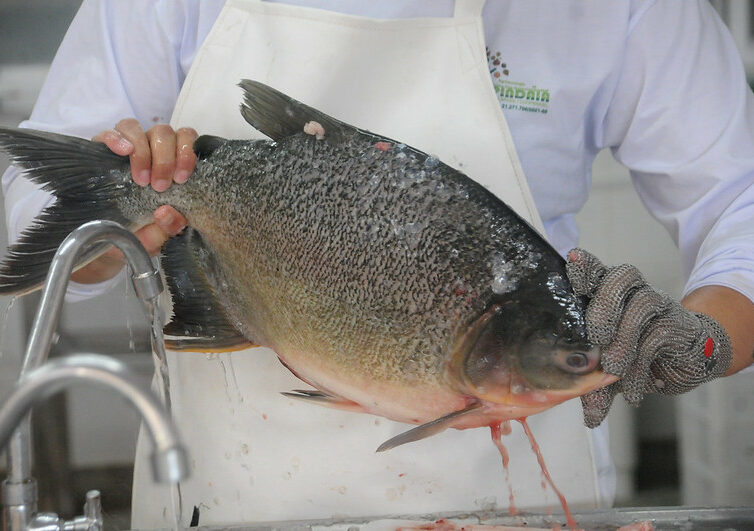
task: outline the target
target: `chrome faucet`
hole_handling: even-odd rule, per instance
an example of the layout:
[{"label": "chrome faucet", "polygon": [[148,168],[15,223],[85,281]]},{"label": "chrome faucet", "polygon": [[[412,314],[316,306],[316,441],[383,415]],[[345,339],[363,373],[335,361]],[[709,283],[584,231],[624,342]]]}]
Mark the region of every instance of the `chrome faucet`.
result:
[{"label": "chrome faucet", "polygon": [[[154,446],[151,462],[155,481],[163,483],[175,483],[186,477],[189,471],[187,456],[169,416],[160,402],[148,389],[143,388],[137,377],[122,363],[109,357],[92,354],[83,354],[56,359],[22,376],[12,392],[0,410],[0,448],[4,447],[11,437],[14,429],[27,414],[34,404],[62,390],[77,381],[92,381],[115,391],[124,396],[141,415]],[[62,522],[52,513],[29,514],[25,529],[101,529],[102,524],[98,493],[90,491],[85,508],[86,515],[71,522]]]},{"label": "chrome faucet", "polygon": [[[133,272],[132,280],[137,296],[146,304],[155,305],[163,287],[159,273],[153,266],[150,257],[136,237],[117,223],[106,221],[94,221],[85,224],[72,232],[63,242],[53,258],[28,342],[21,371],[21,381],[34,370],[40,368],[47,360],[62,306],[69,279],[78,258],[85,249],[93,244],[112,243],[122,251]],[[23,415],[16,420],[20,423],[9,440],[7,449],[8,475],[2,486],[3,523],[5,531],[20,531],[28,528],[37,509],[37,483],[31,475],[31,432],[29,415]]]}]

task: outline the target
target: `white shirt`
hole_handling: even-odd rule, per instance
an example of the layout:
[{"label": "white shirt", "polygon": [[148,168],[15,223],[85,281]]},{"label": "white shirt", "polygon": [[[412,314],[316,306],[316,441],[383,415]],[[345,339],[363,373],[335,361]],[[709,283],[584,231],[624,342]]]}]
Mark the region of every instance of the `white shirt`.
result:
[{"label": "white shirt", "polygon": [[[528,182],[551,242],[562,254],[577,244],[578,231],[573,217],[587,201],[592,161],[599,150],[611,147],[616,159],[628,167],[641,199],[679,245],[688,279],[686,291],[713,284],[734,288],[754,301],[754,127],[754,105],[734,42],[712,8],[706,2],[687,0],[576,0],[553,2],[542,0],[487,0],[483,16],[492,76]],[[224,0],[136,0],[126,3],[85,0],[58,52],[31,117],[23,126],[89,137],[127,117],[136,117],[145,129],[158,122],[167,122],[192,61],[224,4]],[[378,18],[452,15],[453,0],[329,0],[286,0],[292,3]],[[11,242],[51,198],[11,169],[2,177]],[[74,285],[73,299],[105,291],[108,282],[97,287]],[[604,429],[594,431],[604,474],[607,450]]]}]

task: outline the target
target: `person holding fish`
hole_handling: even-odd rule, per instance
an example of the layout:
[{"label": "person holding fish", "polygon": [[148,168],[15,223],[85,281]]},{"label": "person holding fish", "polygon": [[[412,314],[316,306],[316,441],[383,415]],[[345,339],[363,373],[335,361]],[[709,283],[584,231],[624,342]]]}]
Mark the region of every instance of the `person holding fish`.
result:
[{"label": "person holding fish", "polygon": [[[195,514],[201,524],[547,507],[555,497],[543,484],[526,435],[536,434],[554,480],[570,504],[581,508],[611,504],[614,485],[603,422],[617,393],[638,404],[647,393],[677,394],[751,365],[754,348],[754,155],[754,103],[729,33],[706,1],[577,1],[553,3],[478,0],[350,2],[240,0],[113,3],[85,0],[61,47],[27,127],[92,138],[95,143],[40,133],[0,130],[0,145],[28,170],[31,181],[12,168],[3,179],[12,242],[10,256],[0,267],[0,292],[25,292],[39,286],[46,269],[27,261],[29,245],[58,246],[42,224],[22,233],[44,207],[48,218],[73,229],[83,214],[125,222],[153,254],[161,253],[173,300],[169,362],[173,413],[192,452],[194,477],[181,484],[183,525]],[[681,302],[654,291],[632,266],[609,267],[579,248],[573,216],[587,200],[590,166],[598,150],[608,147],[630,170],[644,202],[673,235],[682,251],[689,280]],[[149,450],[140,439],[134,485],[133,527],[169,525],[169,494],[152,486],[142,463]],[[123,265],[117,251],[109,251],[75,272],[72,299],[105,292]],[[494,438],[511,429],[499,454],[479,427],[490,427]]]}]

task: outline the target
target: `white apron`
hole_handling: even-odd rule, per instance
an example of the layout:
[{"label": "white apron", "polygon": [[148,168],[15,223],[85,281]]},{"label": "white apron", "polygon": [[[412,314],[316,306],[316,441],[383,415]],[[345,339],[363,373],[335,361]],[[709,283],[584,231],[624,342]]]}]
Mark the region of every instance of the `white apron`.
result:
[{"label": "white apron", "polygon": [[[195,59],[178,100],[171,123],[230,138],[264,138],[244,121],[238,110],[242,94],[236,83],[243,78],[258,80],[343,121],[399,140],[436,156],[491,189],[543,233],[542,224],[533,203],[504,118],[492,87],[487,66],[481,15],[483,0],[457,0],[454,18],[374,20],[320,10],[248,0],[229,0]],[[194,506],[199,508],[199,525],[356,516],[409,514],[508,508],[509,493],[499,455],[487,429],[453,430],[379,454],[374,451],[382,442],[412,427],[365,414],[343,412],[285,398],[279,392],[307,387],[280,364],[272,350],[257,348],[230,354],[168,353],[173,413],[191,455],[192,477],[181,483],[182,525],[189,525]],[[599,501],[591,438],[583,423],[580,402],[573,400],[528,419],[556,484],[573,507],[597,508]],[[517,508],[560,510],[552,491],[543,489],[539,467],[520,426],[514,422],[513,432],[503,439],[510,452],[510,477]],[[138,444],[133,497],[133,528],[167,527],[173,524],[169,487],[153,485],[147,460],[152,447],[141,433]]]}]

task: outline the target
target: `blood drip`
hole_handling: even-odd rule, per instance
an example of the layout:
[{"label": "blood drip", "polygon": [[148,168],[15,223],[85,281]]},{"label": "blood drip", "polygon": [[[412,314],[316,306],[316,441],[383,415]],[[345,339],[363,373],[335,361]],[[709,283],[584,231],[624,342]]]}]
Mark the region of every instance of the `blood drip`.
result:
[{"label": "blood drip", "polygon": [[509,435],[511,430],[510,423],[506,421],[507,422],[490,424],[491,436],[494,443],[501,455],[503,467],[505,472],[505,479],[509,492],[509,514],[515,516],[517,513],[512,486],[510,481],[509,466],[509,454],[502,442],[502,434]]},{"label": "blood drip", "polygon": [[573,516],[568,506],[564,496],[554,484],[545,463],[539,447],[529,427],[525,417],[517,419],[521,424],[529,440],[531,447],[535,454],[543,475],[558,498],[564,511],[567,521],[568,527],[572,529],[578,528],[578,525]]}]

